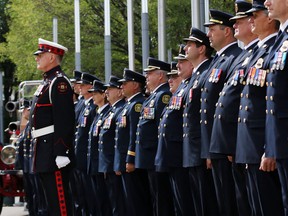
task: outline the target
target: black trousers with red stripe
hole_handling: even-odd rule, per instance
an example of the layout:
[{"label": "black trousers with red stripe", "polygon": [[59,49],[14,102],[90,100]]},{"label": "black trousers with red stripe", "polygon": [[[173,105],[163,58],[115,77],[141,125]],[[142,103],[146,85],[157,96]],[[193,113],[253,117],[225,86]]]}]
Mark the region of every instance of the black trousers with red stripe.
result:
[{"label": "black trousers with red stripe", "polygon": [[39,173],[40,179],[42,183],[45,193],[46,199],[47,199],[49,215],[54,216],[73,216],[72,210],[73,208],[71,195],[71,191],[69,189],[69,185],[70,169],[68,168],[64,168],[62,169],[54,172],[48,173]]}]

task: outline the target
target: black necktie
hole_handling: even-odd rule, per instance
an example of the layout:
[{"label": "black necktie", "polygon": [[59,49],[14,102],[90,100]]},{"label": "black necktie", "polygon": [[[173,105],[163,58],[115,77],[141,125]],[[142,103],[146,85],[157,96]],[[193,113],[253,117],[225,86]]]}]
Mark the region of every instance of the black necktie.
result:
[{"label": "black necktie", "polygon": [[212,65],[216,62],[219,57],[219,56],[220,55],[216,54],[213,59],[210,65]]}]

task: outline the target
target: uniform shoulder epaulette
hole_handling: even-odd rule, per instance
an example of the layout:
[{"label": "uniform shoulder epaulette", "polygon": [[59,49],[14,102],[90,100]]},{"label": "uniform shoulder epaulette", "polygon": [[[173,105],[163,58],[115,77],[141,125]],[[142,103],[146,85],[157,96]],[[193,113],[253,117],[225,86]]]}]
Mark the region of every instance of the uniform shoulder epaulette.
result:
[{"label": "uniform shoulder epaulette", "polygon": [[[72,85],[69,79],[61,73],[58,70],[56,73],[56,77],[53,77],[55,78],[51,81],[49,89],[49,100],[52,105],[52,98],[51,94],[52,90],[54,84],[57,79],[58,78],[62,78],[66,79],[66,80],[71,88],[72,88]],[[57,88],[62,91],[65,90],[66,92],[67,88],[67,84],[66,84],[62,82],[63,83],[58,84],[60,83],[57,84]]]}]

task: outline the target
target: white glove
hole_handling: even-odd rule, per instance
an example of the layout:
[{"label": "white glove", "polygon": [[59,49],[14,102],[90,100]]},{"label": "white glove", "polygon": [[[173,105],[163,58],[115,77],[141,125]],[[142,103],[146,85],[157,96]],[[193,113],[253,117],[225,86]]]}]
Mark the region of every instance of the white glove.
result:
[{"label": "white glove", "polygon": [[67,166],[70,162],[70,159],[68,157],[64,156],[57,156],[55,160],[56,162],[57,167],[60,169],[63,167]]}]

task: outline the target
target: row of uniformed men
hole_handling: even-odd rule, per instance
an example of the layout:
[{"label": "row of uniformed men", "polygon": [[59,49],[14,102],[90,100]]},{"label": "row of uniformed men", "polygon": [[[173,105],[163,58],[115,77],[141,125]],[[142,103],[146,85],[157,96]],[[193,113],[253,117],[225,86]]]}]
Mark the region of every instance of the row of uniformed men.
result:
[{"label": "row of uniformed men", "polygon": [[[170,65],[154,59],[149,59],[146,75],[146,86],[150,94],[148,98],[144,98],[141,92],[144,86],[145,78],[140,74],[125,69],[123,77],[118,85],[112,79],[107,86],[106,94],[111,106],[100,104],[97,94],[104,96],[104,86],[94,77],[93,98],[98,107],[95,118],[95,105],[85,97],[82,84],[80,90],[86,104],[77,120],[78,124],[75,146],[77,163],[76,176],[80,182],[85,182],[78,192],[83,192],[88,206],[95,207],[95,201],[100,204],[95,211],[101,211],[100,206],[110,205],[110,209],[123,215],[287,215],[287,150],[286,120],[287,106],[286,73],[281,72],[287,70],[286,58],[287,52],[287,11],[281,4],[281,0],[266,1],[264,6],[264,0],[255,0],[252,4],[243,0],[236,0],[236,16],[210,9],[210,22],[205,24],[209,29],[207,35],[196,28],[192,28],[189,37],[184,39],[185,43],[184,52],[180,52],[177,58],[178,75],[183,80],[175,92],[169,93],[166,75]],[[112,100],[111,89],[117,90],[119,96],[116,100]],[[83,73],[81,81],[84,84],[91,75]],[[81,141],[82,133],[89,122],[92,126],[85,129],[85,140]],[[212,47],[217,51],[216,56],[211,60]],[[94,195],[99,195],[91,199],[91,188],[96,188]],[[237,39],[244,44],[244,49],[240,49],[237,43]],[[126,98],[126,103],[122,98],[121,91]],[[94,176],[91,181],[87,174]],[[281,31],[277,34],[280,22]],[[170,77],[172,87],[174,78]]]},{"label": "row of uniformed men", "polygon": [[[287,142],[287,75],[287,64],[286,60],[288,45],[287,22],[288,14],[286,0],[254,0],[252,5],[245,0],[236,0],[236,16],[210,9],[210,22],[205,24],[209,29],[207,35],[198,29],[192,28],[189,37],[184,39],[186,44],[176,57],[179,77],[170,71],[170,64],[150,58],[145,76],[125,68],[122,80],[112,77],[106,86],[94,76],[83,72],[79,81],[81,98],[75,106],[76,121],[75,148],[76,164],[70,181],[76,215],[217,215],[288,215],[287,162],[288,157]],[[142,92],[145,84],[150,94],[148,98],[144,98]],[[236,39],[244,43],[244,50],[238,47]],[[170,73],[170,94],[167,82],[167,72]],[[216,56],[211,60],[213,47],[216,51]],[[182,80],[176,90],[177,82]],[[58,89],[62,94],[65,89]]]}]

